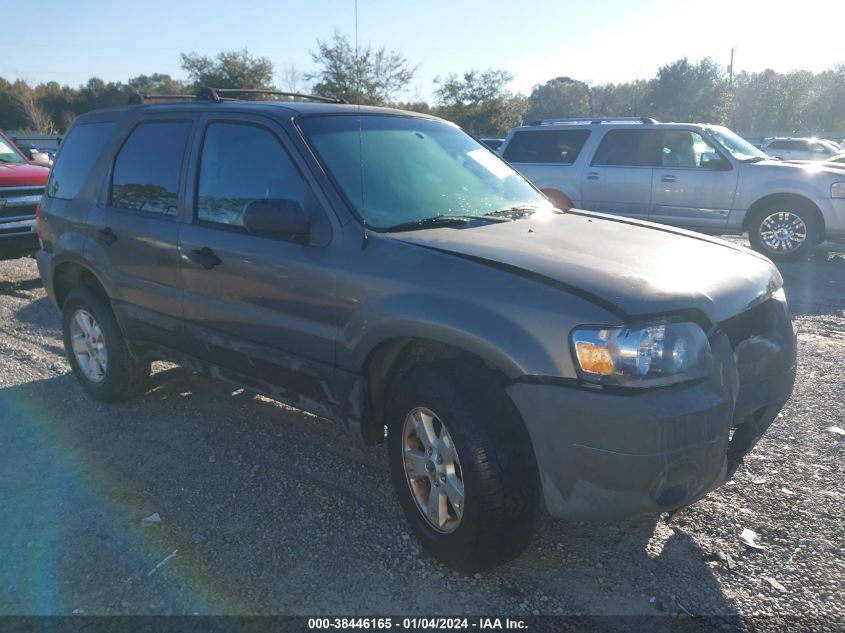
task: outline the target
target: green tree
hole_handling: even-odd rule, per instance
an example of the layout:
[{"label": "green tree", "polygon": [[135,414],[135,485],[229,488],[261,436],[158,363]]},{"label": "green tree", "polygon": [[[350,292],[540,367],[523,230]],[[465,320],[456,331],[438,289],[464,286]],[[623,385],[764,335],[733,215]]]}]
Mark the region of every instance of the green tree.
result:
[{"label": "green tree", "polygon": [[444,78],[439,77],[435,79],[436,90],[435,97],[438,104],[435,114],[454,122],[475,135],[503,135],[513,127],[521,124],[529,102],[524,96],[515,94],[508,90],[507,86],[513,77],[507,71],[489,69],[484,71],[472,70],[465,72],[462,76],[450,75]]},{"label": "green tree", "polygon": [[524,118],[530,121],[549,118],[592,116],[590,88],[584,82],[575,80],[566,76],[560,76],[534,87],[528,99],[528,110]]},{"label": "green tree", "polygon": [[254,57],[249,55],[248,49],[237,51],[221,52],[215,58],[199,55],[194,52],[180,55],[182,69],[186,72],[195,90],[204,86],[216,88],[272,89],[274,71],[272,62],[264,57]]},{"label": "green tree", "polygon": [[314,72],[305,74],[305,78],[313,83],[313,92],[324,96],[344,99],[349,102],[367,105],[381,105],[389,103],[411,82],[417,70],[417,66],[412,66],[401,52],[387,50],[383,47],[376,49],[369,45],[363,48],[356,49],[345,37],[336,31],[331,41],[318,41],[318,50],[310,54],[318,69]]},{"label": "green tree", "polygon": [[174,94],[182,94],[188,91],[184,81],[174,79],[168,74],[154,73],[150,75],[142,74],[128,80],[128,84],[131,89],[141,94],[161,95]]},{"label": "green tree", "polygon": [[649,100],[652,111],[659,119],[668,121],[721,123],[726,122],[730,108],[730,89],[721,67],[708,57],[692,64],[686,57],[659,68],[656,78],[650,85]]}]

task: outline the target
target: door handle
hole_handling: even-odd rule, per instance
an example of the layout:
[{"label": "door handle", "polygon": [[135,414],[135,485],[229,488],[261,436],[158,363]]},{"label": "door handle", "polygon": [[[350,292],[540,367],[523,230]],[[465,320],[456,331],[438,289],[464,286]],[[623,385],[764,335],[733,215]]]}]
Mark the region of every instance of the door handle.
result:
[{"label": "door handle", "polygon": [[114,244],[118,239],[117,235],[114,233],[110,227],[106,227],[97,231],[97,239],[102,243],[108,246]]},{"label": "door handle", "polygon": [[670,182],[675,182],[677,179],[677,177],[673,175],[663,175],[661,178],[661,182],[672,183]]},{"label": "door handle", "polygon": [[592,180],[598,180],[600,176],[599,173],[593,172],[589,172],[586,177],[587,179]]},{"label": "door handle", "polygon": [[187,255],[188,259],[199,264],[205,269],[209,270],[223,262],[209,247],[203,247],[202,249],[196,250],[191,250]]}]

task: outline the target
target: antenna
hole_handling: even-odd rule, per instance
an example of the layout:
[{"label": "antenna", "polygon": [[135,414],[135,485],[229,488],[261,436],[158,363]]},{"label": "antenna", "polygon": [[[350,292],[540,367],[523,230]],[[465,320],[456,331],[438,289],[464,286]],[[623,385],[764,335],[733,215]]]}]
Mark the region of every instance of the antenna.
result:
[{"label": "antenna", "polygon": [[363,231],[362,242],[362,249],[366,248],[368,244],[368,234],[365,213],[364,178],[363,137],[361,110],[361,85],[359,49],[358,22],[358,0],[354,0],[354,10],[355,14],[354,19],[355,55],[355,90],[357,98],[357,108],[359,151],[360,179],[361,203],[361,211]]}]

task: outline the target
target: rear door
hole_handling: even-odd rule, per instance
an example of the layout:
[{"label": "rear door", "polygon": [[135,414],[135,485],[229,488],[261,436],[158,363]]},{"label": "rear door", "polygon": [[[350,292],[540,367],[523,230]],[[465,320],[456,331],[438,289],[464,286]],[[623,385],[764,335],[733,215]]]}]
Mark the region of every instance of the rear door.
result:
[{"label": "rear door", "polygon": [[153,340],[174,347],[180,347],[182,339],[180,335],[182,311],[177,240],[180,223],[181,195],[186,174],[186,155],[196,117],[189,113],[175,115],[162,113],[141,118],[128,132],[113,161],[98,205],[88,213],[89,253],[101,274],[109,277],[114,289],[113,303],[120,316],[129,338]]},{"label": "rear door", "polygon": [[[336,331],[335,275],[329,252],[333,234],[331,220],[314,193],[317,188],[294,153],[288,151],[288,139],[278,123],[255,115],[204,114],[201,134],[195,143],[191,200],[192,222],[183,226],[179,241],[186,333],[194,355],[239,374],[237,380],[253,379],[257,388],[272,392],[277,397],[322,415],[330,415]],[[312,234],[304,241],[251,234],[243,226],[243,211],[250,201],[264,198],[294,200],[309,213]]]},{"label": "rear door", "polygon": [[558,191],[579,207],[579,175],[571,165],[575,162],[591,133],[589,129],[568,129],[563,127],[556,129],[552,126],[538,126],[534,129],[516,130],[504,150],[502,157],[559,205],[567,206],[566,201],[558,197]]},{"label": "rear door", "polygon": [[652,183],[652,211],[650,217],[652,221],[690,228],[718,230],[726,225],[737,187],[738,172],[728,158],[719,153],[714,146],[696,130],[666,130],[662,132],[661,166],[653,170]]},{"label": "rear door", "polygon": [[581,186],[582,199],[581,206],[586,209],[642,219],[648,219],[651,205],[652,187],[652,169],[659,164],[662,136],[661,131],[652,129],[612,129],[607,132],[601,141],[591,161],[584,169]]}]

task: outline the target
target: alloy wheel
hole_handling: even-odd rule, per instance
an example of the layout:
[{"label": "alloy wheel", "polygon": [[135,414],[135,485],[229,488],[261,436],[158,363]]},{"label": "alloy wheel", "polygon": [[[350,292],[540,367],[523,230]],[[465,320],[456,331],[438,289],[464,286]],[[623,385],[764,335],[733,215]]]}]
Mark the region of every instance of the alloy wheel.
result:
[{"label": "alloy wheel", "polygon": [[800,216],[792,212],[784,211],[777,211],[765,217],[761,223],[758,230],[761,243],[769,251],[775,253],[790,253],[796,251],[806,240],[808,231],[805,222]]},{"label": "alloy wheel", "polygon": [[456,448],[446,426],[435,413],[425,407],[416,407],[408,413],[404,421],[402,448],[406,480],[419,510],[431,527],[442,533],[452,533],[460,524],[465,507],[463,474]]},{"label": "alloy wheel", "polygon": [[79,367],[87,378],[94,383],[100,383],[105,379],[108,365],[106,346],[102,330],[94,317],[87,310],[79,309],[74,312],[70,321],[70,333],[72,349]]}]

